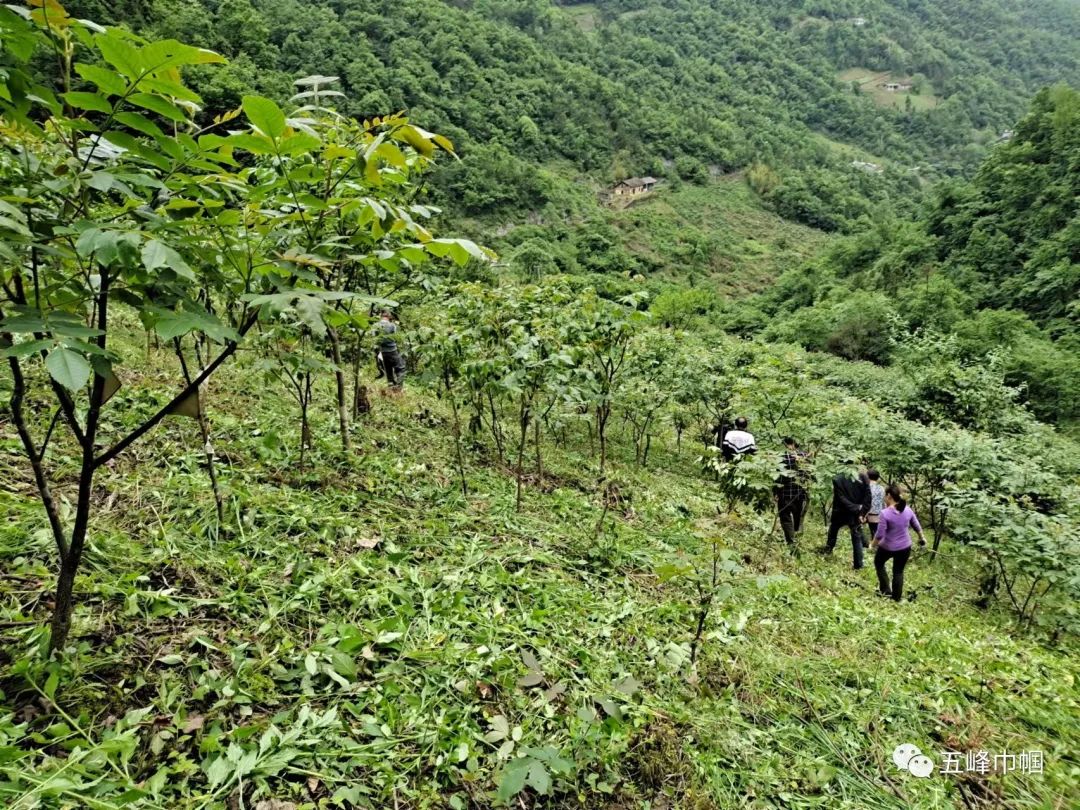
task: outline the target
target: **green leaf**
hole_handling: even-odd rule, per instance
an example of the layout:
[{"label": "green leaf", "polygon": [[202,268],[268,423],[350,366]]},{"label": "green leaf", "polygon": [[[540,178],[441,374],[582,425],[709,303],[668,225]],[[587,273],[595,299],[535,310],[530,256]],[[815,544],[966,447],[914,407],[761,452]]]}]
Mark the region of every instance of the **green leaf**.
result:
[{"label": "green leaf", "polygon": [[151,137],[162,137],[164,132],[152,121],[141,114],[129,111],[126,111],[115,114],[114,118],[117,122]]},{"label": "green leaf", "polygon": [[113,29],[94,37],[95,42],[104,60],[123,75],[130,79],[135,79],[143,71],[139,51],[127,41],[124,34]]},{"label": "green leaf", "polygon": [[127,100],[136,105],[147,109],[175,122],[184,123],[190,118],[186,112],[162,96],[149,93],[136,93],[129,96]]},{"label": "green leaf", "polygon": [[225,140],[224,144],[231,147],[241,149],[256,154],[271,154],[274,150],[273,142],[268,138],[262,135],[249,133],[236,133],[231,135]]},{"label": "green leaf", "polygon": [[550,776],[544,764],[536,760],[531,760],[526,779],[528,785],[541,795],[547,795],[550,791],[552,784]]},{"label": "green leaf", "polygon": [[98,86],[100,91],[109,95],[121,95],[126,91],[128,84],[120,75],[106,68],[79,63],[75,65],[76,72],[84,79]]},{"label": "green leaf", "polygon": [[168,159],[148,148],[129,133],[121,131],[111,130],[102,135],[107,141],[115,146],[119,147],[164,171],[168,171],[172,165]]},{"label": "green leaf", "polygon": [[54,669],[48,677],[44,685],[43,690],[46,695],[50,700],[54,698],[59,682],[59,671]]},{"label": "green leaf", "polygon": [[48,354],[45,363],[50,374],[55,381],[64,387],[74,392],[83,388],[88,382],[91,372],[91,366],[84,357],[66,348],[56,348]]},{"label": "green leaf", "polygon": [[21,357],[37,353],[44,350],[49,350],[55,345],[54,341],[48,340],[31,340],[12,345],[0,351],[0,357]]},{"label": "green leaf", "polygon": [[414,125],[409,124],[401,127],[395,132],[395,136],[403,140],[424,156],[429,157],[434,153],[434,145],[430,138],[430,134],[419,128]]},{"label": "green leaf", "polygon": [[528,778],[531,764],[536,761],[523,756],[508,763],[504,770],[497,794],[499,799],[504,802],[508,802],[524,789]]},{"label": "green leaf", "polygon": [[196,279],[194,273],[181,256],[172,248],[157,240],[152,239],[145,243],[142,252],[143,265],[149,272],[165,266],[174,271],[177,275],[192,280]]},{"label": "green leaf", "polygon": [[274,101],[260,96],[249,95],[242,98],[242,108],[250,123],[260,132],[275,141],[279,141],[286,129],[286,116]]},{"label": "green leaf", "polygon": [[113,107],[105,97],[97,93],[72,91],[68,92],[62,94],[62,98],[72,107],[77,109],[108,113],[112,112]]},{"label": "green leaf", "polygon": [[282,154],[294,155],[317,150],[321,145],[319,139],[309,133],[301,132],[297,132],[283,140],[280,145],[279,150]]},{"label": "green leaf", "polygon": [[173,39],[167,39],[150,43],[141,49],[139,56],[145,65],[156,74],[178,67],[189,65],[222,63],[226,62],[225,58],[213,51],[188,45]]}]

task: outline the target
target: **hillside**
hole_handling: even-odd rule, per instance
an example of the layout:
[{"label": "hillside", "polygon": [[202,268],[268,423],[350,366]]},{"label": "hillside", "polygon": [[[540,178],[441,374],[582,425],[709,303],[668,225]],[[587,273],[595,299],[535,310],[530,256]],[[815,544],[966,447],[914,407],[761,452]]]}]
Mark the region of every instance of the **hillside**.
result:
[{"label": "hillside", "polygon": [[[1059,81],[1080,83],[1080,15],[1074,3],[1046,0],[1022,3],[994,0],[960,3],[810,2],[697,4],[651,0],[559,6],[540,0],[374,4],[350,0],[127,0],[117,3],[81,0],[72,11],[215,49],[231,59],[223,70],[195,72],[207,118],[238,106],[241,94],[252,89],[283,101],[293,93],[292,80],[310,74],[340,76],[342,110],[364,118],[405,109],[424,125],[456,142],[464,161],[434,180],[437,196],[455,216],[462,214],[524,219],[531,211],[561,221],[569,192],[546,174],[545,167],[563,160],[601,185],[635,174],[700,180],[711,166],[725,172],[763,162],[775,167],[783,182],[766,197],[779,211],[828,230],[842,228],[885,203],[903,207],[918,195],[920,182],[971,170],[1041,86]],[[933,87],[934,108],[883,109],[836,77],[854,67],[915,77]],[[891,171],[872,179],[818,144],[818,134],[880,155]],[[793,203],[806,190],[822,200],[809,211]]]},{"label": "hillside", "polygon": [[[329,408],[318,408],[308,469],[297,470],[295,404],[242,363],[215,384],[209,406],[229,510],[226,525],[217,526],[194,422],[172,420],[136,455],[114,466],[100,483],[103,500],[80,586],[77,651],[55,694],[66,720],[36,698],[51,671],[30,658],[50,571],[41,514],[12,437],[4,435],[2,502],[4,699],[15,714],[0,713],[0,733],[10,757],[0,788],[6,807],[113,807],[221,807],[278,800],[300,807],[491,807],[511,780],[506,769],[523,752],[541,766],[514,807],[719,808],[790,806],[903,808],[1068,806],[1076,785],[1071,758],[1080,742],[1073,645],[1052,649],[1025,635],[1010,636],[1006,614],[972,607],[978,564],[972,550],[947,539],[936,558],[921,550],[908,573],[917,601],[896,606],[873,598],[872,573],[849,571],[850,563],[809,553],[825,536],[820,514],[826,489],[816,490],[802,558],[790,558],[770,513],[717,516],[717,486],[698,475],[699,446],[660,427],[647,470],[636,466],[629,434],[615,435],[610,476],[620,486],[617,504],[605,510],[583,425],[545,447],[543,479],[532,476],[516,512],[514,478],[483,440],[467,452],[468,497],[459,491],[449,405],[422,389],[375,401],[375,411],[356,426],[356,455],[341,457]],[[941,762],[938,750],[1043,751],[1046,773],[915,780],[895,770],[889,755],[899,742],[913,742]],[[696,667],[687,664],[696,617],[696,565],[708,564],[713,539],[730,561]],[[125,395],[122,413],[148,397],[176,360],[164,351],[150,358],[161,369]],[[822,385],[816,372],[803,398],[840,401],[840,425],[866,406]],[[748,387],[734,406],[762,414],[761,388]],[[746,374],[768,380],[771,365],[795,359],[762,356]],[[760,416],[759,442],[771,451],[776,440]],[[317,400],[333,398],[326,379]]]},{"label": "hillside", "polygon": [[1075,3],[1029,2],[590,3],[193,0],[40,1],[0,7],[0,806],[21,810],[516,810],[1071,809],[1080,790],[1080,561],[1079,94]]}]

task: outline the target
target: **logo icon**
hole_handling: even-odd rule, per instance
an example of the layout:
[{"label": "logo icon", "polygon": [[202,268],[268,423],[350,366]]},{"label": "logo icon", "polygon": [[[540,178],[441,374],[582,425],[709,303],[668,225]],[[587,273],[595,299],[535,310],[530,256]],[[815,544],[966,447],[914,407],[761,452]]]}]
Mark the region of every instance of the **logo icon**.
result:
[{"label": "logo icon", "polygon": [[934,762],[928,756],[924,755],[918,747],[909,743],[904,743],[897,746],[893,751],[892,758],[898,769],[907,771],[917,778],[925,778],[930,776],[935,768]]}]

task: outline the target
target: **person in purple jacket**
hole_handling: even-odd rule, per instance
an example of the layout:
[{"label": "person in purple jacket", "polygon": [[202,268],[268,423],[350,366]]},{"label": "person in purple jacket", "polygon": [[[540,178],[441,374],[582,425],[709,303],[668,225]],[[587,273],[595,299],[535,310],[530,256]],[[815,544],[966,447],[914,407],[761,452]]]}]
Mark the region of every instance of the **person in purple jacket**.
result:
[{"label": "person in purple jacket", "polygon": [[[910,556],[912,545],[909,529],[914,529],[919,538],[920,546],[926,546],[925,537],[920,523],[913,510],[907,504],[898,487],[891,485],[886,488],[885,495],[886,508],[882,511],[873,542],[876,549],[874,563],[879,583],[879,595],[890,596],[898,603],[902,599],[904,570]],[[889,559],[893,559],[893,580],[891,589],[885,565]]]}]

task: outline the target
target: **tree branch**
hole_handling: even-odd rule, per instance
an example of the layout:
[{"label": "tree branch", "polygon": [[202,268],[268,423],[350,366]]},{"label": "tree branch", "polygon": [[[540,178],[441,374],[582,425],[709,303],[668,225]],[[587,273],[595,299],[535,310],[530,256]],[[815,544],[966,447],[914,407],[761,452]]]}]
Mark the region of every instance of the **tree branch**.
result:
[{"label": "tree branch", "polygon": [[[238,341],[230,341],[223,350],[201,373],[167,404],[141,425],[95,459],[94,464],[95,468],[106,464],[155,427],[181,402],[194,392],[235,352],[239,345]],[[241,338],[247,333],[257,320],[257,313],[252,313],[239,331]]]},{"label": "tree branch", "polygon": [[26,391],[26,383],[17,357],[8,358],[14,381],[10,405],[14,423],[33,471],[36,485],[50,525],[61,558],[67,557],[68,549],[67,540],[55,501],[54,501],[42,463],[42,456],[38,453],[26,422],[23,407]]}]

